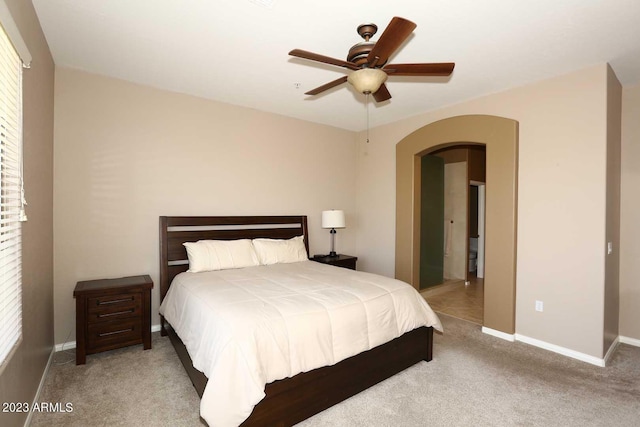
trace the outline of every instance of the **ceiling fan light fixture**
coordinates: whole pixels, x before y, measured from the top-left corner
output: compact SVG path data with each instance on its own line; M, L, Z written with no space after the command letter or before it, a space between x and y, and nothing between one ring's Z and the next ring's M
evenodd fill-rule
M387 79L387 74L380 69L374 68L364 68L350 73L347 80L358 92L365 94L377 92L380 87Z

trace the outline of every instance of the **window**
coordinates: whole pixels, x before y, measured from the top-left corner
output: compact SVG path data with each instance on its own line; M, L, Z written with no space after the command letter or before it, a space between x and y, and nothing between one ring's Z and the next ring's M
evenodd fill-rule
M4 363L21 338L22 326L22 305L21 296L22 292L21 249L21 221L25 219L23 207L24 203L22 178L22 62L3 27L0 24L0 366Z

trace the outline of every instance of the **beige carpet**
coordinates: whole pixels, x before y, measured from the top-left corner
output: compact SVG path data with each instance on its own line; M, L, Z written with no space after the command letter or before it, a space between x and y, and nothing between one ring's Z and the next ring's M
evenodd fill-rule
M640 348L620 345L606 368L600 368L520 343L509 343L481 333L480 326L441 315L446 334L436 336L433 362L422 362L382 383L300 424L305 427L326 426L636 426L640 424ZM35 413L32 426L202 426L198 411L199 400L168 340L154 333L153 350L143 352L140 346L89 356L85 366L74 366L73 351L56 354L56 362L72 361L52 367L39 402L73 403L72 413Z

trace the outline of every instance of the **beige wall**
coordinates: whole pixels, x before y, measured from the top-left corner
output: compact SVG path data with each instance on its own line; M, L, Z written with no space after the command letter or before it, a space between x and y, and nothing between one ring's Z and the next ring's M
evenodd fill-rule
M602 65L459 104L370 130L370 144L363 143L364 135L358 135L358 169L357 184L359 223L357 250L363 261L362 268L390 276L394 276L395 178L395 145L407 135L428 124L445 118L469 114L486 114L514 119L519 122L517 285L516 294L516 333L597 357L603 357L605 214L606 192L607 64ZM545 309L543 313L534 312L534 300L543 300Z
M341 253L355 253L356 216L355 211L355 140L353 132L137 85L69 69L58 69L56 74L55 161L54 190L55 210L55 323L57 344L75 338L73 289L78 280L148 273L158 283L158 215L207 215L302 214L309 216L311 253L328 253L330 243L329 232L320 228L321 210L344 209L347 216L347 228L337 233L336 248ZM153 323L158 324L158 286L153 291Z
M0 376L0 402L29 402L33 400L53 346L53 135L54 65L31 2L20 0L5 0L27 46L33 58L31 68L24 71L23 79L24 131L24 155L25 189L28 202L27 212L28 220L23 226L23 338L17 350ZM24 424L27 413L0 413L0 426L20 426Z
M640 341L640 220L640 197L638 197L640 184L640 84L629 88L624 88L622 92L622 131L621 182L620 269L620 335Z

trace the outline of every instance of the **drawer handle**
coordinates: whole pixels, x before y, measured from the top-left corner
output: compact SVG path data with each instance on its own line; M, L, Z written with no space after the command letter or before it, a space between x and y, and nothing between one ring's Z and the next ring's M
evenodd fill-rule
M119 303L123 302L132 301L134 300L134 297L127 297L129 298L125 298L116 300L102 301L98 300L97 303L97 305L107 305Z
M130 310L121 311L112 313L98 314L97 318L103 318L107 317L120 315L124 314L133 313L134 311L134 309L130 309Z
M125 329L111 332L101 333L98 334L99 337L103 337L117 334L129 332L133 331L133 328L128 328L130 329Z

